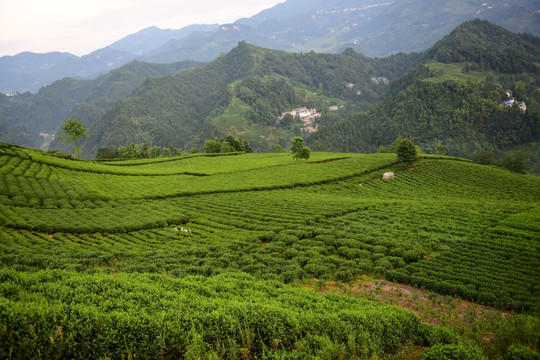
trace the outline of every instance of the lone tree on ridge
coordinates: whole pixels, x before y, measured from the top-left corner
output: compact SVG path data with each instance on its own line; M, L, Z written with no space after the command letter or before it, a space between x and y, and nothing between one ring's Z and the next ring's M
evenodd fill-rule
M417 150L415 144L409 139L405 138L399 142L396 153L397 153L398 162L411 163L418 159L417 158Z
M303 138L296 136L293 140L292 142L291 151L293 155L293 158L297 160L301 159L305 159L308 160L310 156L310 150L309 148L304 146L303 143Z
M64 122L62 129L67 136L60 136L57 138L64 141L68 144L72 144L74 145L77 158L80 159L81 149L80 145L80 141L84 138L88 138L89 136L84 125L80 121L75 118L70 118Z

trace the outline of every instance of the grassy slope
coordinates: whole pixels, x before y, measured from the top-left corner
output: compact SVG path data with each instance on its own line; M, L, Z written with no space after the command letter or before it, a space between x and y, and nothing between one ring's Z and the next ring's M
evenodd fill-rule
M446 64L438 62L433 62L425 64L430 70L434 71L439 76L431 77L424 80L435 83L441 83L448 80L457 81L473 81L477 82L486 81L486 76L495 74L494 72L478 71L473 71L465 72L464 69L467 63L456 63ZM472 63L468 64L472 66Z
M374 308L343 296L321 295L286 285L315 278L349 283L367 273L382 276L504 308L531 312L538 304L538 263L540 259L540 179L448 158L427 157L411 168L396 166L394 155L314 153L309 163L294 161L289 154L249 154L212 157L204 155L98 164L53 158L37 151L4 146L0 158L0 239L1 253L0 320L6 330L0 334L3 356L10 348L22 357L31 356L31 349L67 356L86 342L94 342L96 332L110 341L96 344L96 355L127 356L126 341L132 344L133 355L190 357L197 346L208 353L240 352L267 353L272 348L296 350L324 357L323 351L335 351L328 358L388 352L410 341L418 345L435 344L415 317L386 307ZM396 178L388 182L380 178L385 170L395 171ZM245 347L247 333L259 344ZM75 337L60 341L62 328ZM323 307L303 304L307 297ZM145 305L153 303L161 298L159 309ZM287 301L275 292L288 293ZM77 331L79 320L88 323ZM336 315L331 307L344 309ZM193 323L205 324L200 328L192 328ZM163 342L156 337L161 330Z

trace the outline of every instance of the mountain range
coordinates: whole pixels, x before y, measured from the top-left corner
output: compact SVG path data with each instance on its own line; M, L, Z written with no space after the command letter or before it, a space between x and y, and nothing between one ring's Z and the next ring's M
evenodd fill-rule
M240 40L262 47L294 52L314 52L339 53L349 47L367 56L386 56L399 52L424 51L461 23L472 18L486 19L515 32L524 32L540 35L540 14L537 2L529 0L516 0L511 4L503 0L495 0L483 2L471 0L432 0L428 2L420 0L397 1L349 0L330 1L326 0L288 0L249 18L240 19L232 24L193 25L177 30L164 30L153 27L142 30L103 48L81 57L66 53L33 54L28 52L0 58L0 92L8 93L29 91L34 92L58 79L68 76L82 78L91 78L136 59L143 61L166 63L184 60L211 61L221 54L230 51Z
M92 157L99 147L114 148L132 142L166 147L170 144L185 151L195 146L201 148L205 140L233 135L248 141L255 151L269 151L276 145L288 147L293 136L301 135L314 150L357 152L372 152L389 147L400 136L409 137L426 152L434 153L438 146L445 146L448 155L466 156L485 151L497 152L537 142L540 138L540 38L533 35L513 33L483 20L473 20L462 24L423 53L398 54L385 58L370 58L349 49L340 54L323 54L312 52L300 54L262 48L241 42L230 52L205 65L170 76L148 78L131 95L119 101L101 117L89 125L90 138L82 142L87 156ZM301 108L318 112L308 123L297 117L282 118L283 114ZM52 147L68 150L57 142Z
M524 34L515 34L485 21L473 20L461 25L422 54L422 61L405 75L390 85L389 90L381 101L374 105L368 112L344 119L328 127L323 127L306 141L317 150L330 149L334 151L373 152L382 145L389 146L399 136L408 137L429 152L435 152L437 144L443 144L451 155L464 156L487 150L495 151L540 140L540 37Z
M369 57L350 47L336 54L309 51L301 53L264 48L241 41L230 51L207 63L190 61L162 64L134 61L93 80L65 78L43 88L36 94L25 93L0 96L0 141L35 147L46 146L39 135L61 134L60 125L67 117L77 117L87 126L90 138L83 142L84 156L93 158L99 148L115 149L130 143L177 147L185 152L193 147L202 148L205 140L232 135L248 142L254 151L269 151L277 145L287 148L294 136L302 135L313 150L364 152L386 151L399 136L410 138L425 151L433 153L443 146L449 155L468 156L487 151L498 156L517 149L528 152L530 163L538 162L540 131L540 38L532 34L512 32L485 20L476 19L461 24L425 51L396 54L382 58ZM264 12L257 18L238 20L252 27L269 22ZM135 51L137 46L135 36L116 46ZM54 140L49 148L71 151L64 143Z

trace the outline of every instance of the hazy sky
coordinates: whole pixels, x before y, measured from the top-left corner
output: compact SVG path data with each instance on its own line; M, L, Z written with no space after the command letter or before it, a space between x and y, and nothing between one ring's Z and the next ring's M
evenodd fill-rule
M80 56L108 45L130 34L150 26L157 26L163 29L178 29L191 24L200 24L225 23L253 15L284 0L0 0L0 56L13 55L25 51L41 53L55 51L70 52Z

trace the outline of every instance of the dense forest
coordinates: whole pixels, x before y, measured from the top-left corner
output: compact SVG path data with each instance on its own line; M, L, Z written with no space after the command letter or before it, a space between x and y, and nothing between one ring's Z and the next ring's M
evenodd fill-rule
M463 156L482 151L496 151L515 145L529 143L540 139L540 71L537 66L540 55L540 38L524 34L514 34L485 21L475 20L464 24L423 54L423 62L396 81L392 83L386 96L365 114L359 114L320 130L308 139L308 143L315 149L361 152L375 152L381 145L388 146L399 136L411 138L427 152L434 152L438 143L447 147L448 154ZM526 108L519 106L523 102Z
M176 75L148 80L129 97L117 103L115 107L90 128L90 137L85 144L88 149L87 156L92 156L99 147L115 148L130 142L166 146L170 143L185 151L194 146L201 148L205 140L231 133L251 142L255 151L268 151L278 143L287 144L296 135L300 134L300 124L278 123L280 113L300 107L316 108L322 114L319 123L331 124L339 119L367 109L380 98L386 89L386 85L373 82L372 77L397 78L415 64L418 54L405 55L401 54L387 59L379 65L376 60L364 57L351 51L337 55L313 53L295 54L259 48L241 41L235 49L203 67L180 73ZM339 106L335 114L328 109L331 105Z
M88 126L99 118L119 100L127 96L149 76L162 76L175 73L202 64L191 61L187 61L169 64L154 64L135 61L112 71L93 80L84 80L72 78L65 78L43 88L36 94L27 93L6 95L0 95L0 125L7 130L0 132L0 140L20 145L39 147L44 140L38 134L43 133L54 134L58 131L62 122L69 117L76 117ZM52 145L57 148L63 148L63 144L59 142Z

